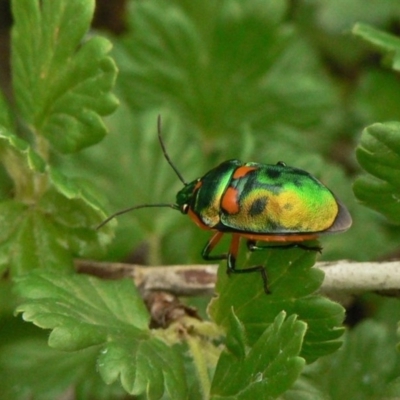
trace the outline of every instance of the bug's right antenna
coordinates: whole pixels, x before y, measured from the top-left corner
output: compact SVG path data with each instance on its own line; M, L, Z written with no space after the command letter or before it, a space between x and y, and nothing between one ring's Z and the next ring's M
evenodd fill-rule
M185 186L187 186L187 182L186 182L181 174L171 160L166 150L161 134L161 115L158 115L157 122L157 128L159 141L165 158L169 164L173 169L178 177Z

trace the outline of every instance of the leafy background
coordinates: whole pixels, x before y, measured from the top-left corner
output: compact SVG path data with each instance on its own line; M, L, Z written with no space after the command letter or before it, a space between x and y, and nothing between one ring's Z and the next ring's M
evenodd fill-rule
M313 294L323 278L311 268L316 256L299 250L254 254L246 263L269 262L273 294L266 299L256 274L228 280L221 267L217 290L222 295L211 303L208 311L216 324L228 330L225 352L216 351L220 333L211 335L206 324L190 321L202 335L187 334L184 344L177 339L175 329L166 330L163 337L147 328L148 315L131 283L105 283L71 274L73 257L131 261L153 264L201 262L200 251L209 234L197 229L188 219L169 209L143 210L126 215L97 235L93 228L106 214L131 205L154 202L172 202L181 184L163 158L156 136L156 115L163 116L163 133L169 153L187 181L196 178L223 160L235 158L273 164L280 160L311 172L333 190L349 209L355 223L346 234L323 238L321 259L383 260L398 256L400 236L399 223L400 116L399 97L400 6L397 1L326 0L296 1L225 0L204 2L184 0L120 1L107 10L98 2L96 25L109 30L85 36L94 8L94 1L42 1L42 15L34 6L38 1L13 1L15 24L12 36L11 72L4 65L0 76L3 92L0 101L0 154L3 166L0 170L0 269L16 279L17 290L4 278L0 292L0 342L1 399L53 399L72 389L76 398L122 398L146 394L148 398L205 398L207 389L215 399L229 399L241 392L243 399L266 395L291 399L370 399L400 397L400 360L396 351L396 325L400 317L399 301L370 294L362 296L349 308L344 344L339 350L343 312L341 306ZM47 333L11 315L17 306L24 319L42 328L53 329L47 347ZM267 370L254 369L256 352L262 353ZM50 271L27 276L22 275L39 267ZM191 354L194 363L182 358L181 354ZM234 380L223 374L232 367ZM206 360L201 359L198 349L205 349ZM278 380L274 371L286 371ZM8 2L0 2L5 12ZM275 385L264 384L276 378Z

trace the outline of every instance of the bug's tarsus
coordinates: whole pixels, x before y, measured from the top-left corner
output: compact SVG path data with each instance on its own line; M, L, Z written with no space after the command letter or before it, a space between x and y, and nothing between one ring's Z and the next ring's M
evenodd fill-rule
M182 183L186 186L187 184L183 177L177 168L173 163L168 154L163 140L162 137L161 130L162 132L161 119L161 115L158 115L157 122L157 129L159 141L162 149L163 154L165 158L176 174Z
M309 246L302 244L298 244L297 248L298 247L304 250L317 252L321 254L322 254L322 249L324 249L320 246Z
M263 287L264 291L266 294L270 294L271 292L268 287L268 280L266 271L264 267L265 266L259 265L248 268L242 269L236 269L236 259L233 254L229 253L228 255L227 268L227 272L229 276L232 273L237 274L241 274L258 272L262 275L261 276L263 283Z
M297 242L281 245L266 245L262 246L256 244L256 241L252 240L248 240L247 242L247 246L249 251L262 251L270 249L281 249L283 250L293 248L295 247L300 248L304 250L311 251L322 253L322 247L318 246L310 246L300 243L295 243Z

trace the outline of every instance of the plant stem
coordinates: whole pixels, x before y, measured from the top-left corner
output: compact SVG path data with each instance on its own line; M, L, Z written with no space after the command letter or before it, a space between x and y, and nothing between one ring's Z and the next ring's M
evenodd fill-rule
M149 265L156 265L160 263L161 259L160 250L161 250L160 243L160 238L158 235L154 234L149 236L148 241L149 246L148 255L148 259L147 261Z
M187 335L187 341L188 345L193 358L193 362L196 369L197 376L200 383L200 387L202 391L202 399L206 400L209 399L211 384L209 377L206 359L205 359L201 344L201 339Z

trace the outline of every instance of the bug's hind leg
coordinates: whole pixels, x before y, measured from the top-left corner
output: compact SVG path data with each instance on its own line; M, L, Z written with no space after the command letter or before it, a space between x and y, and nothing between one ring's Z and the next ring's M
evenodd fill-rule
M293 242L288 244L280 245L257 245L257 244L255 240L247 240L247 246L250 252L251 251L261 251L271 249L284 249L282 250L293 248L295 247L300 248L304 250L313 251L321 253L322 251L322 247L318 246L308 246L304 244L300 243Z

